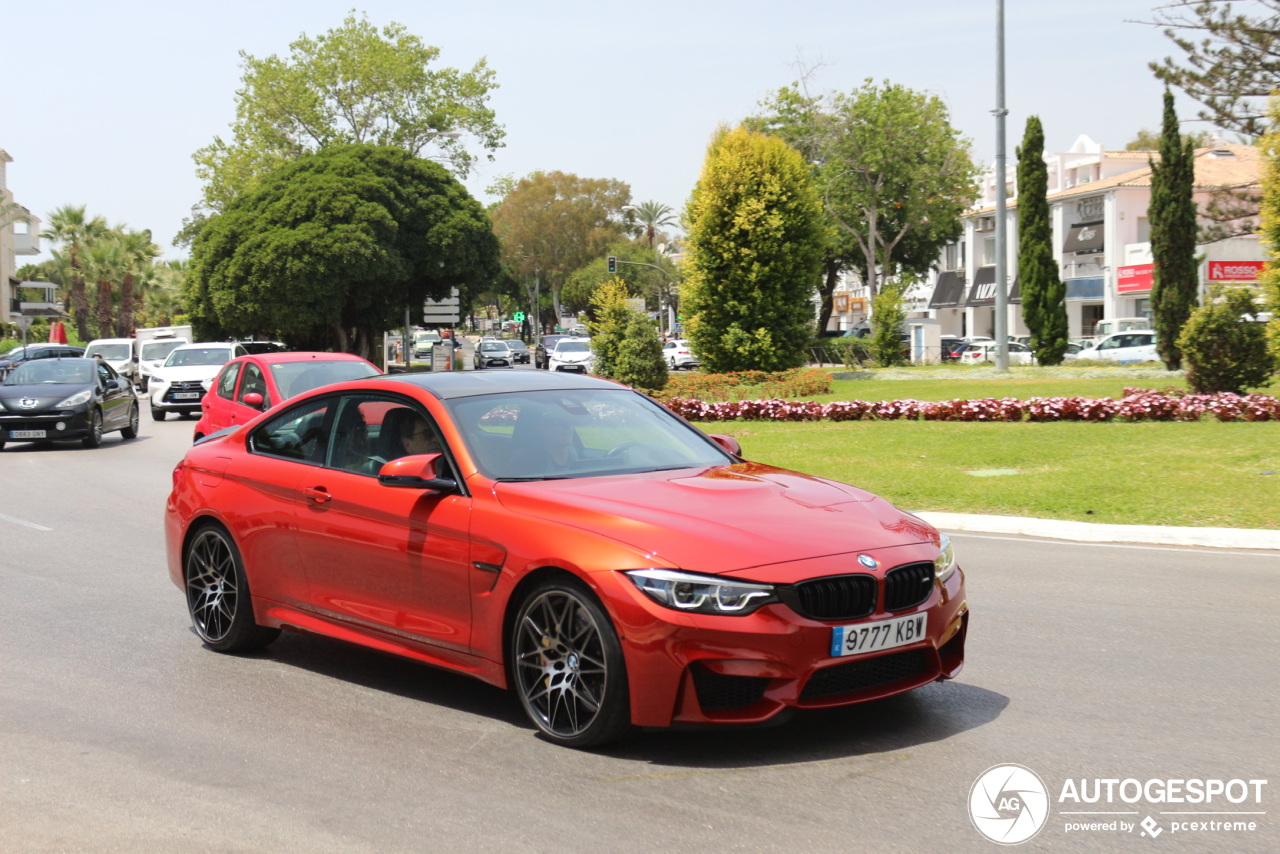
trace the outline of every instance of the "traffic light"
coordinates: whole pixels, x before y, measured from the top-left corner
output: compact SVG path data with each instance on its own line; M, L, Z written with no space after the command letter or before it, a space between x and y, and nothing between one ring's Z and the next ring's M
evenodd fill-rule
M616 273L617 269L617 260L616 256L608 256L608 273Z

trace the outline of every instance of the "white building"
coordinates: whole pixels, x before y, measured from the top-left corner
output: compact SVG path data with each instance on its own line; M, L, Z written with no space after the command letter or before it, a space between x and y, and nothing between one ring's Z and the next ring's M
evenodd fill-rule
M1068 152L1047 154L1050 214L1055 252L1066 293L1070 337L1088 336L1102 318L1150 316L1151 265L1149 208L1152 172L1147 159L1159 156L1153 152L1106 151L1083 135ZM929 303L945 335L993 335L994 327L996 241L994 169L984 177L982 201L966 215L963 239L944 250ZM1194 198L1202 213L1215 192L1226 188L1243 191L1259 190L1260 156L1257 147L1223 144L1196 150ZM1206 257L1201 269L1202 294L1214 282L1255 283L1266 256L1255 234L1200 245L1198 252ZM1029 334L1022 319L1017 275L1018 225L1014 166L1009 166L1007 184L1010 194L1007 204L1008 331L1012 336Z
M20 314L16 289L16 271L19 265L18 256L38 255L39 251L40 220L23 207L21 211L30 217L29 222L7 222L0 220L0 318L7 322L14 322ZM4 149L0 149L0 208L16 202L7 185L7 165L14 160Z

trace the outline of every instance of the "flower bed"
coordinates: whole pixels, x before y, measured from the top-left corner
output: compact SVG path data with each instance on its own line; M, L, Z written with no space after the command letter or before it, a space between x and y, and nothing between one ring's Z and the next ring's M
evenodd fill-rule
M831 393L832 379L830 372L813 369L799 368L781 372L747 371L716 374L695 373L687 374L670 373L667 384L658 397L664 401L676 399L732 400L745 396L787 397L804 397Z
M935 401L898 400L873 402L859 400L827 403L776 399L741 401L711 402L681 397L662 401L673 412L692 421L772 420L789 421L911 420L980 422L1113 421L1197 421L1206 416L1222 421L1280 421L1280 399L1258 393L1242 396L1233 394L1195 395L1168 388L1164 391L1126 387L1122 399L1073 397L1069 398L994 399Z

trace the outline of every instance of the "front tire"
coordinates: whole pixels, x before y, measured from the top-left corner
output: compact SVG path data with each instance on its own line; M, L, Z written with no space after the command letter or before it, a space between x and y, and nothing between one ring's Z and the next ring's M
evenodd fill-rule
M164 421L167 415L166 411L153 406L151 409L151 414L154 421Z
M511 636L509 655L512 682L527 716L546 739L565 747L584 748L599 746L618 739L631 728L628 681L621 646L608 615L590 590L575 580L558 579L544 583L532 590L519 609Z
M238 548L226 530L217 525L207 524L191 538L185 551L184 574L189 613L196 633L206 645L219 652L246 652L265 647L278 637L280 630L257 625L254 621L250 592Z
M129 421L127 426L121 429L121 435L125 440L136 438L138 432L140 415L138 406L135 403L131 408Z
M82 443L85 448L92 449L99 447L101 443L103 434L103 420L101 412L96 408L91 411L90 420L89 433L83 438Z

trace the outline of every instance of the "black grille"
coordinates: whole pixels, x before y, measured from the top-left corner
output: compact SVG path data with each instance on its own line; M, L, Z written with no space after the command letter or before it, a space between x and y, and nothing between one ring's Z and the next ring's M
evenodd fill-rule
M812 700L829 696L863 691L920 675L929 665L928 649L916 649L881 656L871 659L854 661L818 670L808 681L801 695L801 700Z
M890 612L904 610L917 606L926 600L932 591L935 574L935 568L933 562L923 562L896 567L885 574L885 610Z
M725 675L712 672L705 667L696 664L691 668L699 704L704 711L749 708L762 698L770 680L769 678Z
M178 381L171 384L166 391L162 400L170 402L195 404L199 402L199 398L193 398L175 399L174 394L182 392L198 392L201 398L205 395L205 390L201 382L197 381Z
M800 615L817 620L846 620L864 617L874 613L877 596L877 581L872 575L850 574L809 580L779 591L780 597Z

